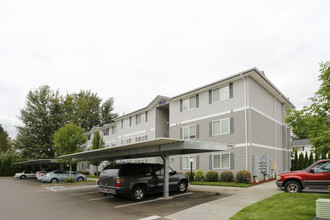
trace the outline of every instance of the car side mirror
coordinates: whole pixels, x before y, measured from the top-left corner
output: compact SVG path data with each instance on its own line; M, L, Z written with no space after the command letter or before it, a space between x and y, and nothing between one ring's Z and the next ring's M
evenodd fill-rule
M311 169L310 169L309 173L314 173L315 172L313 168Z
M174 175L178 173L175 171L172 172L170 172L170 175Z

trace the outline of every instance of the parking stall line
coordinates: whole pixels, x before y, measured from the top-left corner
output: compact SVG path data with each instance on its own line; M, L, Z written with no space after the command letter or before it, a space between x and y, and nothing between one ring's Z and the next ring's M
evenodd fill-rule
M70 194L70 196L74 196L85 195L90 194L99 193L95 191L92 192L78 193L74 194Z
M95 201L100 200L109 199L113 197L102 197L102 198L88 199L88 201Z
M158 219L163 217L159 216L153 215L155 216L150 216L145 218L137 219L140 220L153 220Z

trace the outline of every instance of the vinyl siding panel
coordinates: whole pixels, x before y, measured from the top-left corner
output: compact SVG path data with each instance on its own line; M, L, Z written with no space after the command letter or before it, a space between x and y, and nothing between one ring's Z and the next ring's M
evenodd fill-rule
M253 110L251 110L251 114L252 142L255 143L261 144L263 145L274 146L274 133L275 128L274 125L274 121L273 121L266 117Z

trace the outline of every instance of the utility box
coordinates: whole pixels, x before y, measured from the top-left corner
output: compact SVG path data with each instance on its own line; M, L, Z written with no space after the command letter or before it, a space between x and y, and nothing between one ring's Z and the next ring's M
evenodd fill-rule
M252 176L256 177L257 176L258 176L260 172L259 168L259 164L260 158L259 160L259 155L255 154L254 156L253 154L252 163Z
M330 219L330 199L317 199L316 202L316 218L314 219Z

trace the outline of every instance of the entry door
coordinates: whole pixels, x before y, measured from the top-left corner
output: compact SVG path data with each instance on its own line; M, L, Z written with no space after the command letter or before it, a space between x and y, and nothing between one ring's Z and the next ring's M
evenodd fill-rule
M330 161L328 162L322 162L313 167L314 171L314 173L310 173L310 171L307 175L307 183L310 188L323 188L327 189L330 184Z

